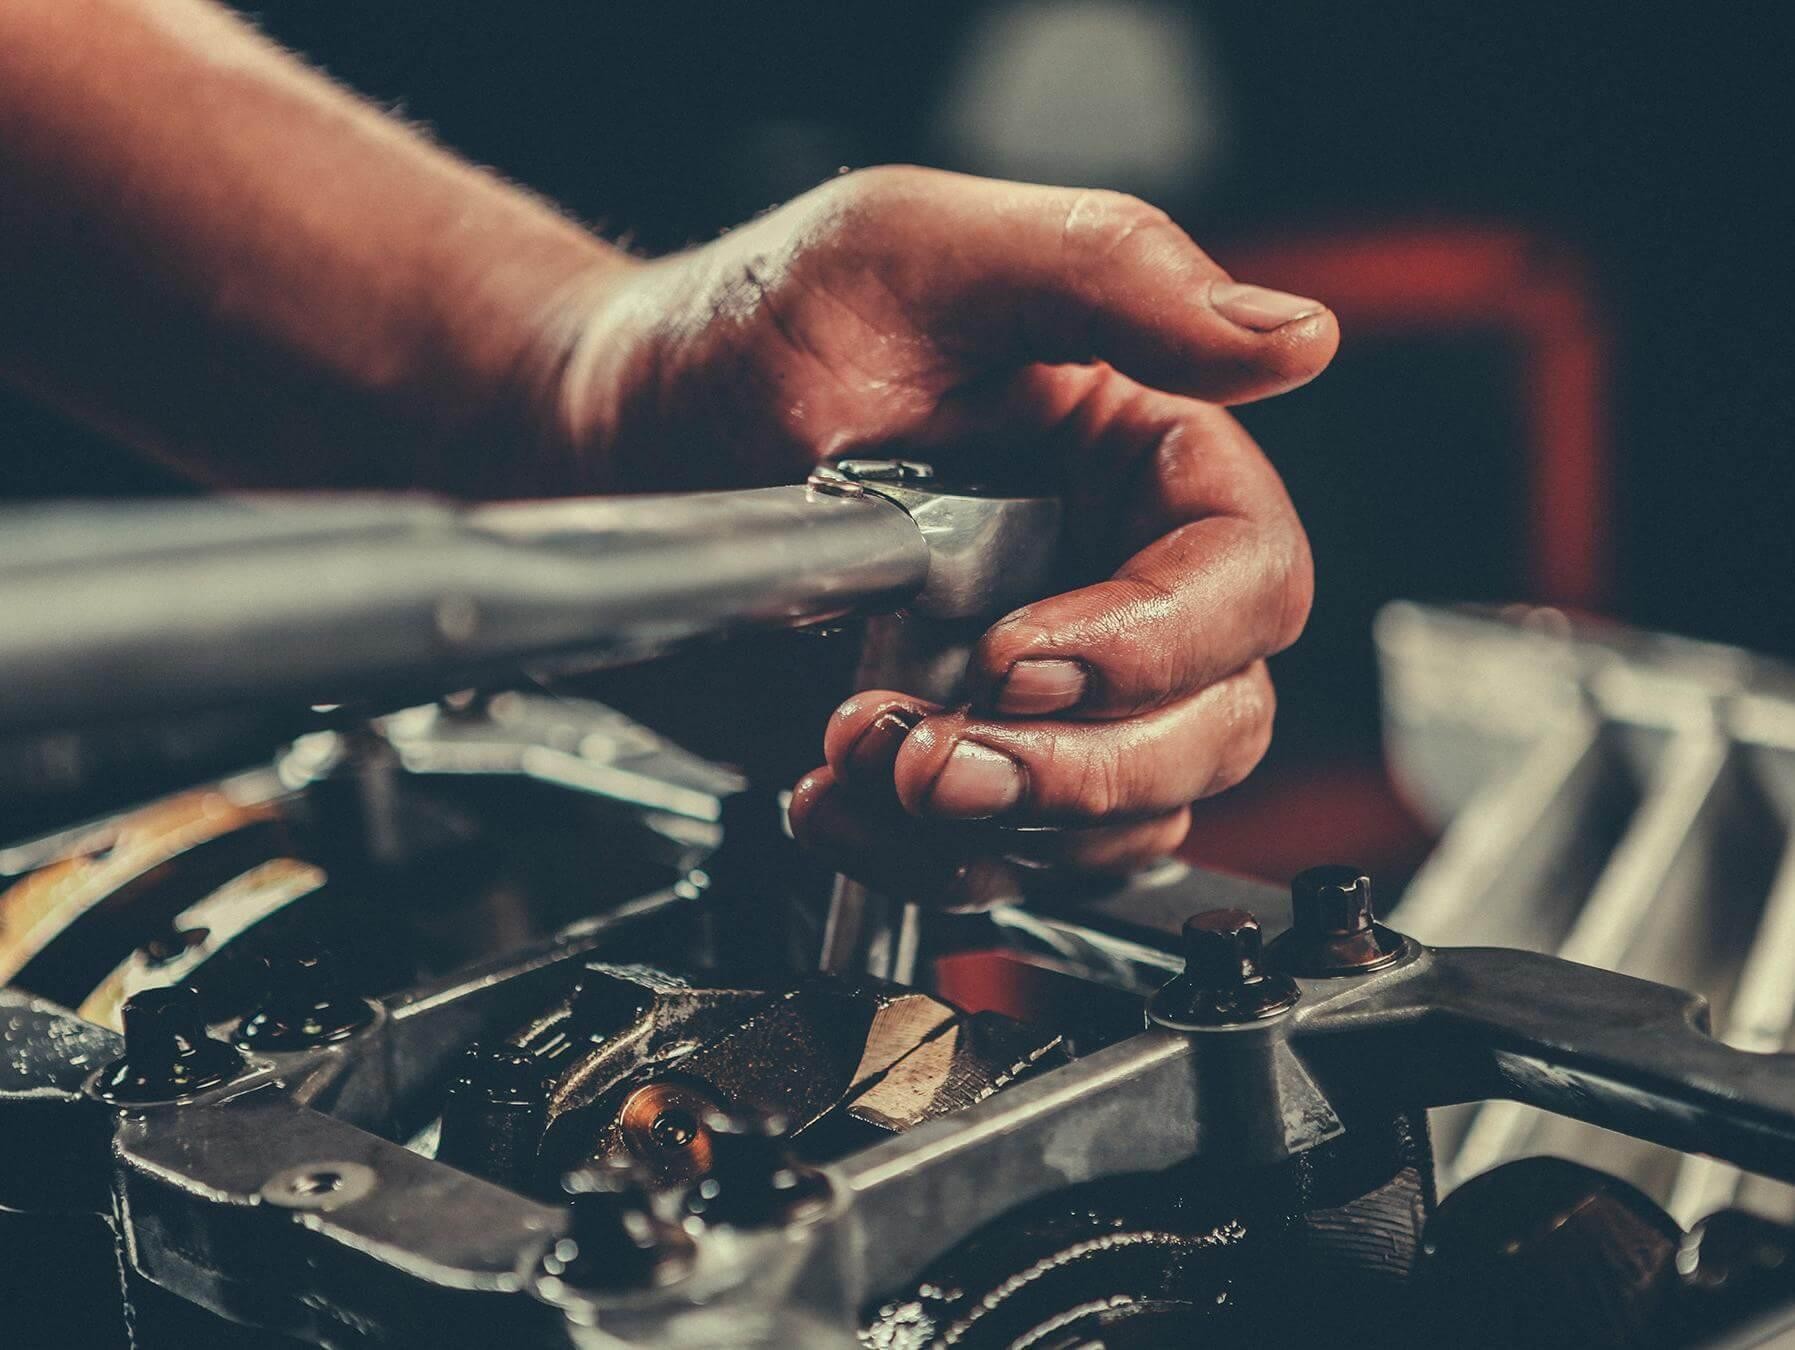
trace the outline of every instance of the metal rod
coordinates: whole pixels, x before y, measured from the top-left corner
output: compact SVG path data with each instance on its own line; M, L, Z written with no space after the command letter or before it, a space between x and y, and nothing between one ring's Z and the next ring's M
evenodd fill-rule
M855 1257L829 1267L831 1277L846 1282L857 1299L903 1284L939 1253L998 1216L1051 1190L1119 1174L1167 1168L1199 1152L1197 1083L1192 1042L1180 1036L1150 1030L1016 1086L978 1105L918 1127L901 1138L866 1149L831 1170L846 1203L837 1213L829 1240Z
M1391 984L1396 996L1378 1011L1390 1015L1405 998L1413 1002L1391 1025L1417 1010L1470 1034L1470 1043L1487 1048L1506 1097L1679 1151L1699 1151L1782 1181L1795 1180L1795 1054L1747 1054L1706 1034L1706 1000L1681 990L1532 953L1494 949L1435 950L1431 969L1408 991ZM1388 1058L1412 1069L1418 1057L1399 1050ZM1365 1016L1374 999L1350 1009L1349 1016Z
M0 729L60 727L119 717L293 698L331 702L386 693L433 693L528 662L564 660L593 668L643 659L695 639L824 621L853 611L894 607L922 589L931 553L907 511L884 498L792 486L738 492L458 507L418 498L233 499L147 505L75 504L0 512Z

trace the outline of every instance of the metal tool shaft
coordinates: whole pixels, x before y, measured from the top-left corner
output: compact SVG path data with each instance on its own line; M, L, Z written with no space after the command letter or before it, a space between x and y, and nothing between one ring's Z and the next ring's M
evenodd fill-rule
M413 497L277 498L143 504L74 504L0 512L0 730L63 727L126 716L285 699L338 702L352 697L433 694L532 662L567 660L590 668L639 660L699 638L825 621L857 610L893 608L921 590L930 572L931 549L907 512L886 498L791 486L736 492L458 507Z
M900 461L840 462L833 468L870 495L884 494L911 514L929 540L933 557L928 585L900 614L877 617L867 624L856 687L894 689L946 705L961 701L973 648L987 626L1018 606L1050 594L1060 551L1063 507L1060 498L962 490L936 481L929 467ZM924 905L933 898L884 896L849 877L836 881L825 925L820 968L835 973L866 973L901 983L913 983L923 962Z

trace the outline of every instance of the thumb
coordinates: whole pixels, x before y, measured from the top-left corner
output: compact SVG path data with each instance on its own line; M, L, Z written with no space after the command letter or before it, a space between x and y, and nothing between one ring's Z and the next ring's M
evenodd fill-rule
M1322 302L1234 281L1161 210L1122 193L1016 184L916 168L884 168L836 181L862 196L857 213L892 226L884 279L937 346L971 364L1107 362L1135 381L1165 391L1222 403L1249 402L1302 385L1326 367L1338 345L1338 322Z

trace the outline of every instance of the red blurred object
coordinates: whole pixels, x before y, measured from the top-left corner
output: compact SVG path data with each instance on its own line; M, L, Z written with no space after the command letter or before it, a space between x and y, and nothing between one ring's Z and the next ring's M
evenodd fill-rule
M1011 954L997 951L958 952L938 959L934 968L934 988L939 995L966 1012L992 1011L1023 1020L1049 1016L1053 1007L1050 992L1056 983L1065 979L1019 960Z
M1553 240L1503 225L1431 225L1276 241L1228 251L1227 263L1237 274L1326 300L1339 316L1345 334L1496 332L1514 341L1524 371L1518 395L1526 427L1530 529L1527 570L1532 601L1599 611L1610 597L1613 490L1607 398L1608 345L1586 269L1576 255Z
M1399 891L1425 858L1433 839L1395 794L1378 763L1337 763L1318 766L1287 766L1255 775L1231 792L1196 805L1192 827L1180 855L1205 866L1272 881L1286 882L1298 872L1322 862L1345 863L1370 869L1386 897Z

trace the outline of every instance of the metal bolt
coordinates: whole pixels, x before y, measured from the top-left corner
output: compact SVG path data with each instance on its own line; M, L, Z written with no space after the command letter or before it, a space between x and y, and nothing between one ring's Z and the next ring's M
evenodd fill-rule
M1368 932L1376 921L1372 903L1370 878L1357 868L1330 864L1311 868L1299 874L1292 882L1293 910L1297 925L1312 932L1345 936Z
M1406 939L1377 923L1369 877L1361 868L1337 865L1324 865L1308 869L1293 879L1291 892L1293 920L1290 931L1273 944L1272 954L1280 966L1297 974L1314 977L1366 973L1389 965L1404 955Z
M475 1045L467 1048L444 1105L437 1156L442 1162L501 1184L521 1185L534 1169L546 1124L547 1089L541 1067L531 1056L508 1045Z
M1155 1020L1173 1024L1213 1025L1255 1021L1273 1016L1291 1007L1299 997L1296 986L1285 974L1265 971L1261 962L1262 931L1254 914L1238 909L1218 909L1197 914L1186 921L1183 930L1185 970L1154 996L1151 1012Z
M767 1225L792 1217L797 1210L819 1197L819 1178L795 1166L789 1154L787 1124L782 1116L744 1111L726 1112L712 1110L703 1121L711 1152L711 1167L686 1196L687 1211L709 1223L748 1227Z
M264 994L260 1007L241 1022L236 1034L237 1042L247 1048L275 1051L302 1049L345 1039L374 1019L374 1006L356 995L343 978L337 963L328 953L318 949L304 949L262 958L265 974Z
M1741 1299L1786 1291L1795 1275L1795 1267L1788 1228L1763 1217L1740 1209L1725 1209L1707 1217L1682 1238L1675 1263L1684 1288L1696 1297Z
M1262 935L1256 917L1249 912L1236 909L1220 909L1202 913L1187 919L1183 929L1187 976L1204 988L1229 989L1261 978L1259 963Z
M243 1068L243 1057L233 1047L208 1035L197 993L184 985L143 991L127 1000L122 1009L125 1044L124 1056L101 1071L95 1089L104 1100L116 1102L147 1102L179 1099L227 1081Z

